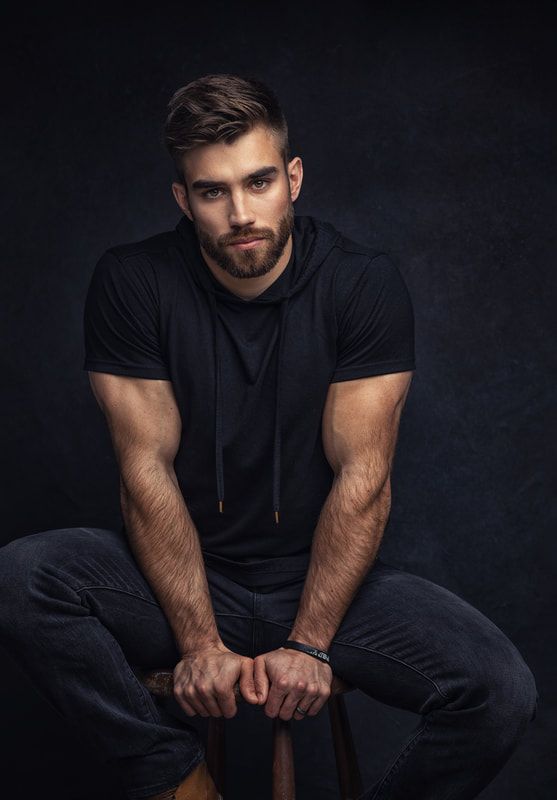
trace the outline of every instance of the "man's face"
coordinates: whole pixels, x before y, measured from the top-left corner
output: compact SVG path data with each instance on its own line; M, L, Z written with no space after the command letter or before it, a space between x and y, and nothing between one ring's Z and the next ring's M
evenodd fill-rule
M250 278L264 275L275 267L291 235L294 222L293 200L297 197L301 183L301 159L293 159L288 166L288 176L274 133L264 126L257 126L231 143L216 143L198 146L184 156L184 172L187 188L184 210L193 222L201 247L213 262L233 277ZM241 239L257 239L249 244L237 244Z

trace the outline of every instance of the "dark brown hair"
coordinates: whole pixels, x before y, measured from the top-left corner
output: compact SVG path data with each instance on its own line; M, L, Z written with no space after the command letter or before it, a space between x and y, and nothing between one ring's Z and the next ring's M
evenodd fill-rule
M209 74L191 82L175 91L168 104L168 114L164 125L163 142L170 154L180 181L185 184L182 167L182 156L197 145L222 141L231 142L238 136L250 130L257 124L263 124L270 128L278 137L280 151L286 168L290 157L287 122L275 94L261 81L232 74Z

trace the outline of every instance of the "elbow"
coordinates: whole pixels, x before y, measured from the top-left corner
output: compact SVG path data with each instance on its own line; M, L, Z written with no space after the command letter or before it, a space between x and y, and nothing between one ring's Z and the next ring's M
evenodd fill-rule
M343 496L343 505L357 514L371 514L387 519L389 515L391 506L391 479L389 471L371 476L367 470L346 467L339 472L335 479Z
M122 504L126 503L137 502L143 499L152 502L156 500L164 494L170 482L175 488L179 487L173 463L157 458L144 458L131 461L121 460L120 465L120 496Z
M387 474L383 480L371 486L367 496L366 510L378 516L387 520L390 513L392 499L390 474Z

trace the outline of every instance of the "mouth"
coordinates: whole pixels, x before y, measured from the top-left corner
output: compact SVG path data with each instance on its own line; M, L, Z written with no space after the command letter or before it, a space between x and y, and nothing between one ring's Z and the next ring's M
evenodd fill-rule
M262 238L254 237L250 238L239 240L235 242L231 242L230 245L231 246L237 247L241 249L247 249L255 246L263 240Z

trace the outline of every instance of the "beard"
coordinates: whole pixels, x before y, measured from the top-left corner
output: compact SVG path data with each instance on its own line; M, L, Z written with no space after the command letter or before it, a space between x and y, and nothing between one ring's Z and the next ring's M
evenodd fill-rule
M274 268L282 254L294 227L294 208L291 199L286 212L280 220L276 231L269 229L263 229L239 230L222 238L218 241L200 227L194 216L193 221L200 245L219 267L232 276L238 278L252 278L266 274ZM264 240L256 247L252 249L232 251L228 244L241 238L259 237Z

